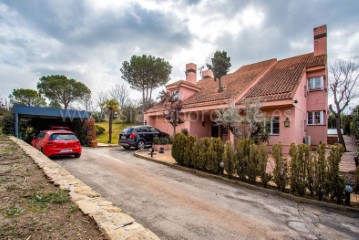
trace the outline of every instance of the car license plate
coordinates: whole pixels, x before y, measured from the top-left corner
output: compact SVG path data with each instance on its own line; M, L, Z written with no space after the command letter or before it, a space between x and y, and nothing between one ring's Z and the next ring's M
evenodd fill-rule
M126 136L121 136L121 139L126 139Z
M60 150L60 152L64 152L64 153L68 152L72 152L72 149L64 149Z

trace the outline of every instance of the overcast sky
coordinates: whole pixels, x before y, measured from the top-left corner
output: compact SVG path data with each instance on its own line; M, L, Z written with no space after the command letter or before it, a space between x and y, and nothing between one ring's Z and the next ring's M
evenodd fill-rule
M216 50L226 50L231 59L233 71L242 65L274 58L280 59L313 51L313 28L325 24L328 28L328 51L329 63L338 58L349 58L359 55L359 1L326 1L322 0L300 1L294 0L272 1L206 0L202 1L190 0L158 1L136 0L132 1L118 0L57 1L53 0L0 0L0 97L8 96L14 88L35 88L40 77L52 74L62 74L87 84L95 96L99 91L108 91L114 84L122 82L120 69L123 61L129 60L132 55L149 54L166 59L172 66L171 82L184 78L185 63L193 62L200 66L210 62L210 58Z

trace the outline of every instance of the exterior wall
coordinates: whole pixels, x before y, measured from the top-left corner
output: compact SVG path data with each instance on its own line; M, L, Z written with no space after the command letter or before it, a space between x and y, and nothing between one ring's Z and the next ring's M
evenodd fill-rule
M304 72L301 79L300 83L297 89L297 91L293 99L293 104L295 107L295 114L294 123L296 127L295 130L295 142L296 144L303 143L304 139L304 138L307 134L306 117L307 119L307 96L308 98L307 89L307 76L305 72Z
M282 107L267 109L263 109L264 117L268 117L268 118L276 116L279 116L280 126L279 135L270 135L269 139L268 140L268 146L270 147L274 145L274 144L281 143L283 148L283 153L287 153L289 152L289 148L291 143L297 143L296 135L295 132L297 131L297 127L295 123L295 107L291 106L286 106L288 107ZM285 128L284 124L284 120L285 122L287 116L290 122L290 126Z
M316 125L312 126L307 124L307 135L311 136L311 141L312 145L318 145L322 143L327 144L327 132L328 106L327 79L327 75L326 68L318 71L314 71L307 74L307 78L319 76L324 76L324 90L309 91L307 98L307 111L324 111L324 118L323 116L324 121L322 125Z
M180 98L182 101L187 99L196 93L196 91L183 87L181 87L178 89L180 96Z
M204 137L210 137L211 135L211 123L210 118L208 115L204 115L202 120L202 116L199 116L198 119L194 118L193 114L192 116L191 114L191 120L187 122L191 125L190 126L188 129L190 134L193 135L197 136L198 139L200 139Z

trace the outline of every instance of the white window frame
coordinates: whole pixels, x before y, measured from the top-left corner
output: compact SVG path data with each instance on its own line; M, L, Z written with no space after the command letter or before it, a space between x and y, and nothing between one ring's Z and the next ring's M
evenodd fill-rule
M314 77L308 78L308 89L309 91L322 90L324 89L324 77L322 76L318 76L320 77Z
M180 100L180 94L179 90L175 90L171 93L173 94L173 99L176 100Z
M266 126L268 121L270 121L270 130L269 134L272 135L276 136L280 135L280 118L279 116L275 116L271 118L268 118L264 119L264 131L266 131ZM279 127L278 129L278 133L273 133L273 125L274 121L273 121L276 117L278 120Z
M311 126L316 125L324 125L324 111L309 111L311 112L307 112L307 125ZM315 123L315 114L318 113L320 114L320 121L319 123ZM312 121L310 124L309 119L309 117L311 113Z

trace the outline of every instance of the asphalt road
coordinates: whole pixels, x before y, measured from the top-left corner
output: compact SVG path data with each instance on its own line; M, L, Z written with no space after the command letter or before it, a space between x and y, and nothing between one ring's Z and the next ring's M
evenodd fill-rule
M306 239L359 239L359 214L347 213L294 202L280 197L213 180L203 178L162 165L134 157L133 152L119 148L84 148L81 158L54 159L72 173L76 177L80 179L146 227L153 231L162 239Z

